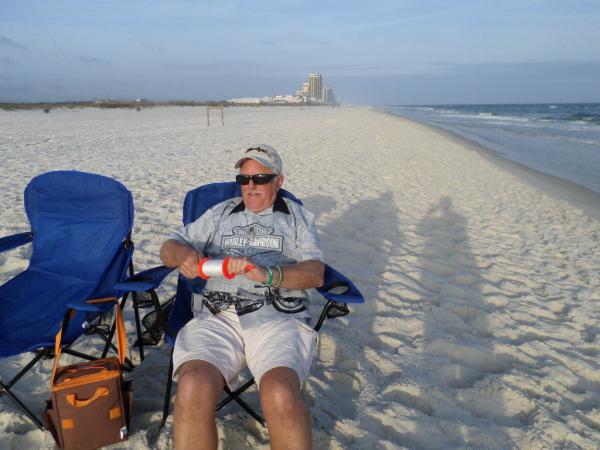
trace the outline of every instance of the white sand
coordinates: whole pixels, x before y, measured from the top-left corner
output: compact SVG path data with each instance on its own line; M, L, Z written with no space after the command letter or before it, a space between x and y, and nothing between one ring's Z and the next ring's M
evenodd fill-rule
M321 336L320 349L304 391L313 420L315 449L462 448L597 448L600 441L600 320L600 223L567 203L533 187L459 143L424 126L368 110L349 108L242 108L225 110L225 127L206 127L205 110L198 108L158 108L139 112L87 110L0 112L0 236L28 230L22 204L22 191L32 176L48 170L75 169L116 177L133 192L136 206L134 237L137 244L135 262L138 270L157 265L159 245L180 221L184 192L203 183L231 179L237 150L250 143L267 142L281 149L287 173L285 186L304 200L316 215L327 262L353 278L368 300L366 304L352 308L352 315L328 323ZM149 349L146 361L134 371L135 397L132 435L125 448L172 448L172 415L162 433L158 431L168 359L167 346ZM51 436L38 430L3 397L0 401L0 448L53 448ZM228 407L217 415L223 449L268 448L268 433L235 407ZM50 360L21 382L18 390L40 414L47 389ZM0 284L27 266L28 246L0 255ZM25 356L1 361L0 374L6 380ZM174 287L172 277L160 294L164 300Z

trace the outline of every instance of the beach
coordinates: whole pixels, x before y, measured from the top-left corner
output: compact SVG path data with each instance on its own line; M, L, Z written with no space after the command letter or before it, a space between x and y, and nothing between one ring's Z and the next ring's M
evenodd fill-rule
M159 246L180 223L185 192L207 182L234 180L234 164L243 148L265 142L279 149L284 161L285 188L296 194L315 215L326 262L351 278L366 297L365 305L352 305L350 315L326 323L320 335L318 352L303 390L312 418L315 449L566 448L595 449L600 441L600 221L594 216L593 201L578 202L577 190L559 187L570 195L556 195L550 176L541 184L526 179L528 171L494 161L480 149L432 127L365 108L255 107L226 108L223 128L216 115L207 128L205 108L165 107L136 110L63 109L50 111L0 111L0 237L29 230L22 202L23 190L31 178L46 171L71 169L102 174L119 180L134 194L134 264L138 271L159 265ZM129 375L135 387L130 440L113 448L172 449L172 414L163 430L159 429L170 348L165 344L148 349L146 359ZM268 448L268 432L232 404L217 414L220 449ZM0 398L0 449L54 448L52 435L40 431L7 400ZM15 389L39 415L48 396L48 380L53 361L46 360L21 381ZM27 267L30 245L0 255L0 285ZM25 355L1 360L0 377L8 380L29 357ZM158 291L162 302L174 293L176 277L172 275ZM131 357L139 362L132 348L134 329L132 311L126 311ZM315 293L311 313L318 314L322 301ZM100 347L100 343L87 341L80 348Z

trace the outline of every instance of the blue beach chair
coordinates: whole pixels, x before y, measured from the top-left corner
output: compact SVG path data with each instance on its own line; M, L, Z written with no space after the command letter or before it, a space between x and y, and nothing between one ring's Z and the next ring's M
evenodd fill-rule
M41 359L53 356L55 336L65 318L69 317L69 324L63 336L63 352L90 360L95 358L69 348L82 334L94 331L101 314L112 307L112 302L105 303L89 301L121 296L124 292L116 288L116 284L125 280L128 269L133 272L132 259L134 247L130 237L134 217L132 194L120 183L104 176L74 171L54 171L34 177L26 188L24 196L25 210L31 226L31 231L0 239L0 253L31 242L32 252L28 268L0 287L0 358L33 352L35 357L7 383L0 381L0 395L6 394L40 429L44 429L42 423L11 390L17 381Z
M349 313L347 303L363 303L364 299L362 295L350 280L330 266L326 266L324 286L317 290L327 301L314 328L318 332L326 319L343 316ZM171 310L158 312L165 329L165 339L172 348L178 332L193 316L191 301L193 293L199 293L204 289L205 281L200 278L191 280L179 275L176 293L169 305ZM234 182L207 184L187 193L184 203L183 212L183 224L186 225L194 221L212 207L219 203L228 199L241 196L240 186ZM236 390L232 391L225 385L226 397L218 404L217 411L232 401L236 401L248 413L265 427L265 422L262 416L253 410L240 396L246 390L254 384L254 379L250 379ZM168 417L170 406L173 367L171 350L171 357L163 410L162 427ZM278 194L302 204L293 194L281 189ZM158 269L159 276L164 277L164 266ZM156 283L151 283L147 285L156 287Z

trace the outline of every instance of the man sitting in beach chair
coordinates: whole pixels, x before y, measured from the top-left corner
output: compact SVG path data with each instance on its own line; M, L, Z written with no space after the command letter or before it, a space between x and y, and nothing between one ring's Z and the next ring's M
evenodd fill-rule
M217 448L217 434L215 422L215 408L225 383L230 384L245 367L249 368L258 385L262 409L265 414L273 449L311 448L310 418L300 391L301 384L307 378L316 347L316 332L307 325L306 289L319 287L323 285L324 267L313 216L299 204L279 196L278 192L283 182L282 161L276 150L266 144L248 149L234 165L240 170L235 180L241 185L242 196L219 203L196 220L174 234L162 246L160 256L165 265L178 268L183 276L192 279L200 275L208 279L203 293L194 297L194 318L178 333L173 356L174 377L179 383L175 404L174 429L175 444L178 449L193 448L200 443L207 448ZM228 258L217 267L214 261ZM201 263L204 257L213 258L207 262Z

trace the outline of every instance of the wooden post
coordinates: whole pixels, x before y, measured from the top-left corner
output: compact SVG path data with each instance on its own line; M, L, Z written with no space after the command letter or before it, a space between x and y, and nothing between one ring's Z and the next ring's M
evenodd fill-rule
M222 105L213 106L207 105L207 126L210 126L210 110L213 109L220 109L221 111L221 125L224 126L224 106Z

